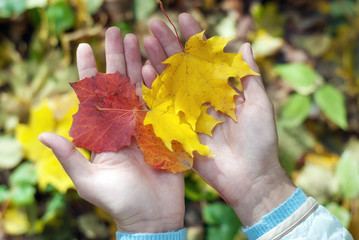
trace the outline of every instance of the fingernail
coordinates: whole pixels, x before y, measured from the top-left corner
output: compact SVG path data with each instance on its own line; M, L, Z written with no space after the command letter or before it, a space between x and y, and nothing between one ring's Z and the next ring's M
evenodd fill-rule
M252 48L251 49L251 45L248 41L247 43L244 44L246 44L245 47L245 51L249 51L247 52L251 55L253 55Z
M43 144L46 146L48 146L46 140L46 135L48 135L48 133L44 132L42 134L41 132L38 136L38 140Z

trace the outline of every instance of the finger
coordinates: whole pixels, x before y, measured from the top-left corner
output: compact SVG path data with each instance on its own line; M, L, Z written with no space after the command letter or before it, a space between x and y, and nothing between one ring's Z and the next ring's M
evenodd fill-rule
M52 149L52 150L66 172L73 181L75 185L79 182L80 178L88 176L89 171L91 167L91 165L88 161L75 147L70 141L63 137L56 134L50 133L45 132L40 134L38 138L43 144Z
M157 77L157 73L153 66L151 65L150 61L146 61L143 67L142 68L142 73L145 85L149 88L151 88L152 84L156 78Z
M139 44L136 36L132 34L127 34L124 39L124 46L126 65L126 69L127 75L130 79L131 83L136 85L137 88L141 88L141 85L143 81L142 74L141 75L142 67L142 62Z
M260 72L258 66L255 61L253 55L253 54L250 43L243 43L239 50L239 53L242 53L242 59L248 64L251 69L258 73Z
M183 51L181 46L176 36L175 35L167 25L162 21L158 20L154 20L151 24L150 26L151 30L154 35L159 41L167 56L169 57L175 54L179 53Z
M77 51L77 65L79 77L81 79L85 79L83 78L94 76L98 72L94 55L93 54L91 47L87 44L86 43L82 43L78 46Z
M123 44L122 35L120 29L116 27L111 27L106 31L105 42L106 66L106 72L109 73L113 73L117 71L118 71L122 74L126 75L126 66L124 48Z
M166 60L167 56L163 48L159 42L155 37L151 36L144 38L144 47L146 51L148 57L151 62L152 65L158 74L162 73L166 67L167 66L161 63Z
M203 31L202 29L194 18L190 14L186 13L183 13L179 15L179 22L182 32L184 35L186 40L187 40L192 36ZM206 38L204 35L204 40L206 40Z
M267 99L267 95L261 78L260 76L247 76L242 79L242 83L244 96L246 100L258 100L258 98L263 98ZM246 43L241 46L239 53L240 52L243 54L242 57L244 61L248 64L251 69L258 73L259 73L259 69L254 59L250 44Z

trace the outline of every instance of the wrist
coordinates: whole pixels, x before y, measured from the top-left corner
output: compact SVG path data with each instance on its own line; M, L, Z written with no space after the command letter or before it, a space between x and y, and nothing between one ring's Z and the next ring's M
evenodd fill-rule
M156 240L173 239L179 240L183 239L184 240L186 239L187 233L186 229L182 229L178 231L165 232L157 233L127 233L119 232L119 230L116 234L116 239L119 240L142 240L147 239Z
M135 221L136 222L128 221L128 222L123 220L119 221L115 219L114 219L117 226L117 230L120 232L127 233L157 233L172 232L177 231L181 229L183 229L184 219L180 213L179 215L169 219L170 218L151 219Z
M284 221L292 215L301 207L307 202L307 197L304 193L300 188L296 188L296 190L286 201L266 215L258 222L251 226L242 228L243 233L247 236L248 239L257 239L261 237L268 232L277 227Z
M246 196L240 196L241 200L237 202L237 204L233 206L233 208L239 218L245 226L250 226L260 221L262 217L271 212L281 204L287 200L296 190L296 187L290 179L286 174L284 170L279 166L277 171L275 171L271 174L265 175L260 177L253 181L252 185L247 192Z

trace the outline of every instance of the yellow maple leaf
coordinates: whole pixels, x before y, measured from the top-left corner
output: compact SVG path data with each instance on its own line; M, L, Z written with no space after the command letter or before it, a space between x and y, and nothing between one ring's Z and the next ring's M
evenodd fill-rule
M30 223L27 215L25 209L18 207L10 206L12 207L7 208L1 220L4 229L7 234L16 235L20 235L24 234L28 232L30 228Z
M161 138L170 149L171 141L175 140L183 144L184 149L192 155L192 151L196 151L202 155L211 155L210 151L203 145L199 142L198 137L193 137L199 132L205 133L211 135L212 130L219 122L206 112L207 108L202 108L203 103L210 103L216 110L228 115L236 120L234 96L239 94L227 83L230 77L237 78L241 78L247 75L258 75L245 63L240 54L226 53L222 51L230 39L216 36L204 41L203 38L204 31L191 37L186 44L185 51L172 56L162 63L168 64L164 72L156 78L151 89L143 87L143 96L147 106L151 109L148 113L145 119L145 124L152 124L156 135ZM236 88L241 89L240 80ZM178 118L184 119L180 122Z
M74 188L74 186L70 178L69 178L59 162L53 154L51 150L42 144L38 139L38 135L43 132L52 132L63 136L69 139L68 130L71 126L72 122L72 116L77 110L77 99L75 94L71 93L72 94L66 94L61 98L46 99L37 107L33 107L30 112L30 119L28 124L19 124L16 129L16 138L22 145L24 150L24 154L26 158L35 163L38 178L39 188L44 190L49 183L61 192L64 193L70 188ZM67 102L68 98L72 99L71 104L67 104L65 108L64 107L63 101ZM84 155L88 158L89 157L87 151L81 150Z
M33 107L30 111L30 115L28 124L19 124L16 128L16 139L22 144L25 157L31 161L36 162L40 160L48 157L51 151L47 151L45 147L38 140L37 136L41 133L47 131L53 132L56 124L51 111L47 106L47 100L44 100L39 107Z

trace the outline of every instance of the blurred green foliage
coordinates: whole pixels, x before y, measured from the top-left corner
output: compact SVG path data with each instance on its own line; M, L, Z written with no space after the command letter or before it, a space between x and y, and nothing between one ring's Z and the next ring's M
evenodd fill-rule
M234 212L229 206L224 203L216 202L218 203L213 203L203 208L202 212L204 221L208 226L206 230L207 232L207 239L211 240L220 239L233 239L236 234L237 234L239 230L242 225L238 219L238 218Z
M206 0L195 1L183 0L163 1L167 12L175 23L179 13L183 11L191 12L209 35L220 34L224 36L235 35L228 49L235 52L243 42L250 41L269 94L273 101L277 115L280 161L295 183L309 195L313 196L348 227L355 239L359 237L359 60L359 0L282 1ZM141 41L149 32L148 23L155 18L165 19L154 0L113 1L107 0L1 0L0 5L0 172L0 239L114 239L116 227L108 215L79 198L72 185L55 179L62 171L50 154L38 146L36 134L46 127L66 135L71 123L68 119L73 110L68 107L76 104L67 82L77 81L75 58L76 45L87 41L92 47L101 72L104 68L104 32L110 26L119 26L123 34L136 33ZM216 192L193 172L185 174L187 207L186 224L189 230L189 239L246 239L239 231L241 225L231 208L225 205ZM20 129L29 133L19 137Z

